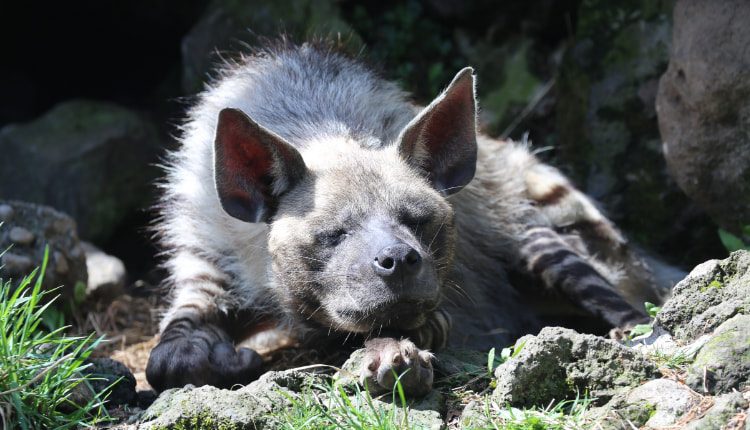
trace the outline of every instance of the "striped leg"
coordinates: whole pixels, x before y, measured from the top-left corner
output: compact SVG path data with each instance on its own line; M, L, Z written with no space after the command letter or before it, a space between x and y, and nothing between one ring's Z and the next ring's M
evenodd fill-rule
M247 348L240 348L236 350L226 331L217 325L185 317L172 321L162 335L159 343L151 352L146 371L147 378L152 387L158 392L174 387L180 387L190 384L198 386L211 385L222 388L229 388L236 384L246 384L257 378L261 374L263 359L254 351Z
M255 351L245 348L235 349L234 341L230 330L247 329L247 322L253 320L251 315L243 315L237 311L224 284L223 275L213 264L198 256L197 252L181 251L170 262L173 274L174 294L172 304L163 321L160 342L151 352L146 371L147 379L154 389L158 391L190 384L198 386L209 385L225 388L238 384L245 384L259 377L263 361Z
M529 272L542 279L547 286L558 291L582 309L606 321L616 327L626 327L645 321L647 318L645 314L639 312L620 296L612 285L596 269L553 230L546 227L536 227L528 230L523 239L521 253Z

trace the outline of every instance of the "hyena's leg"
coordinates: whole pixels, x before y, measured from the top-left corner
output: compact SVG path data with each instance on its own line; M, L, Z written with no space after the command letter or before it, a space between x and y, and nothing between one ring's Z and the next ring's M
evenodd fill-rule
M237 327L240 322L236 310L230 307L222 276L212 265L195 256L182 254L175 259L190 260L190 265L181 264L182 272L178 271L174 281L175 292L173 302L164 320L159 343L152 351L147 365L146 374L148 381L156 391L192 384L197 386L210 385L225 388L238 384L246 384L257 378L261 371L263 360L255 351L245 348L236 349L228 328Z
M432 353L417 346L439 349L446 345L451 320L444 311L438 309L422 327L408 334L413 341L407 338L399 339L386 337L373 339L365 343L366 352L362 362L360 377L361 383L367 386L369 392L374 395L392 391L396 382L396 377L400 376L399 380L405 393L410 396L424 396L432 389L433 378Z
M602 275L576 250L549 227L537 227L528 229L522 240L521 255L529 272L543 280L547 286L560 292L574 304L591 314L604 320L616 327L625 327L644 322L647 318L645 314L638 311L628 303Z
M646 260L634 250L613 223L600 212L588 196L578 190L558 171L552 167L542 164L535 164L527 170L525 177L528 194L539 211L543 213L555 230L574 247L596 258L597 269L603 269L618 291L631 305L639 307L646 301L661 303L669 296L671 285L685 275L681 271L655 259ZM653 271L660 268L659 276Z

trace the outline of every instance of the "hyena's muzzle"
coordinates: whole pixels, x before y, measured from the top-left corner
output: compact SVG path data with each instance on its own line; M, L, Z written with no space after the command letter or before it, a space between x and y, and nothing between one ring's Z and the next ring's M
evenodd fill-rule
M424 324L426 317L438 307L440 297L439 282L433 258L403 226L379 221L370 221L349 247L357 251L351 263L346 266L347 280L329 301L327 308L341 328L355 332L367 332L385 329L412 330Z

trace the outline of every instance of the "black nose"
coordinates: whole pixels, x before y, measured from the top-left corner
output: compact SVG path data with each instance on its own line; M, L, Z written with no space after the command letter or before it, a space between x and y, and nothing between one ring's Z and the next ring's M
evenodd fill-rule
M410 274L416 272L419 268L422 260L418 251L406 244L401 243L388 246L380 250L373 261L373 266L375 271L379 276L384 277L392 276L400 274Z

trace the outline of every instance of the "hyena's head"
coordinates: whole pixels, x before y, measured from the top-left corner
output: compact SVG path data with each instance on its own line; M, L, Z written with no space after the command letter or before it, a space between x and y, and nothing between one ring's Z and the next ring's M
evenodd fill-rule
M412 330L420 327L438 306L444 295L452 265L455 236L453 212L445 197L458 191L471 181L476 167L476 105L471 68L458 74L447 90L405 126L394 144L378 149L366 149L347 138L334 139L299 150L236 109L225 109L220 113L215 144L215 177L221 205L228 214L248 222L268 222L270 227L268 243L276 292L288 312L316 325L348 332L366 333L383 329Z

